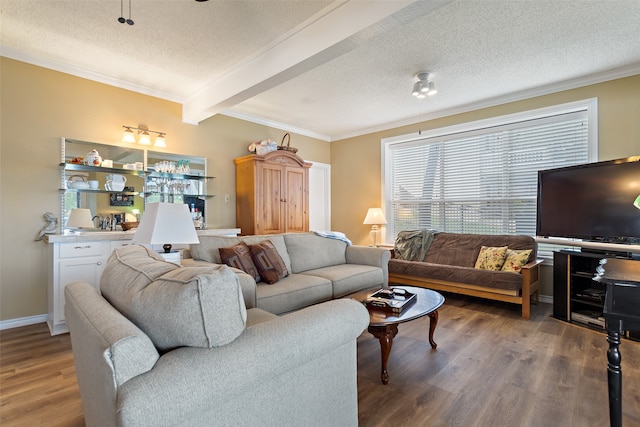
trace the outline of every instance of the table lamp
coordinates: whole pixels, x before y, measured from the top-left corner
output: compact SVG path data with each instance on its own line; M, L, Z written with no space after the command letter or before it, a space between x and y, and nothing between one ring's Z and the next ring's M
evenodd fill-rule
M164 252L159 253L167 261L180 264L180 252L171 252L172 244L184 244L199 243L199 239L196 231L188 208L186 204L158 203L147 204L132 242L154 245L163 245Z
M369 208L365 218L363 224L368 225L372 225L370 233L371 242L371 246L375 247L379 246L380 239L379 238L379 225L386 225L387 223L383 212L381 208Z
M66 224L66 228L88 228L92 229L95 228L90 210L91 209L79 208L74 208L70 210L70 214Z

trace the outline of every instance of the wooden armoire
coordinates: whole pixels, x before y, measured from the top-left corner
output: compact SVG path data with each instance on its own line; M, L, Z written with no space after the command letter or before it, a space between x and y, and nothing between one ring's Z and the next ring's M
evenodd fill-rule
M236 170L236 226L240 228L242 235L254 235L309 231L309 193L309 170L311 163L305 162L301 157L287 150L276 150L263 155L249 155L234 159Z

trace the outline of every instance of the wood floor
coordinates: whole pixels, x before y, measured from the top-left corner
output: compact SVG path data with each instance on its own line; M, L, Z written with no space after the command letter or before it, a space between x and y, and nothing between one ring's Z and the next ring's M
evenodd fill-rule
M606 362L607 343L604 335L550 318L551 305L532 306L532 320L524 321L515 305L446 294L447 300L439 312L439 323L434 337L439 347L435 351L428 345L428 317L400 325L389 360L390 383L385 386L380 381L380 349L378 341L365 331L358 340L359 423L362 427L385 426L577 426L608 426L608 408ZM84 424L68 334L51 337L44 323L0 332L0 426L80 426ZM623 422L625 427L640 426L640 343L624 340L621 346L623 374Z

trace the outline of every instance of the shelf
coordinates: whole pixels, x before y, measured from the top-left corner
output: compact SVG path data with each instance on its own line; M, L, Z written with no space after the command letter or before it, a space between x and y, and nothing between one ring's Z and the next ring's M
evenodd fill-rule
M145 197L154 195L161 196L176 196L189 197L210 198L216 197L215 195L201 194L197 194L175 193L171 193L151 192L145 192L144 195Z
M61 163L60 165L64 170L75 171L84 171L91 172L110 173L125 174L134 175L142 177L146 176L146 172L142 170L127 169L119 168L108 168L97 166L93 166L70 163Z
M215 179L215 177L206 176L198 175L185 174L165 173L158 172L152 171L147 171L147 178L160 178L179 179L192 180Z
M595 273L585 272L577 271L570 274L573 276L593 280Z
M59 189L60 192L71 192L84 193L103 194L107 194L118 193L118 194L134 196L138 195L142 195L142 193L140 192L134 192L114 191L102 190L82 189Z
M593 307L601 309L601 311L604 306L603 302L598 302L584 299L580 298L572 297L571 302L579 304L587 305Z

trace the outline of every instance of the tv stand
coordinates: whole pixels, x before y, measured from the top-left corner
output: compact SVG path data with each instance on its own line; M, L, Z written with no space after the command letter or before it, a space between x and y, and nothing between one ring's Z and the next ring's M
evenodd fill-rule
M597 256L601 258L607 258L630 259L634 259L634 254L630 252L618 251L609 249L605 249L591 248L584 247L579 251L586 255L592 255Z
M600 260L604 258L615 258L608 255L587 251L581 250L562 250L554 252L553 277L553 316L558 319L603 332L605 331L605 319L603 313L606 294L606 286L594 279ZM640 331L638 332L627 332L626 337L640 342ZM628 258L632 262L637 262L640 270L640 260Z

